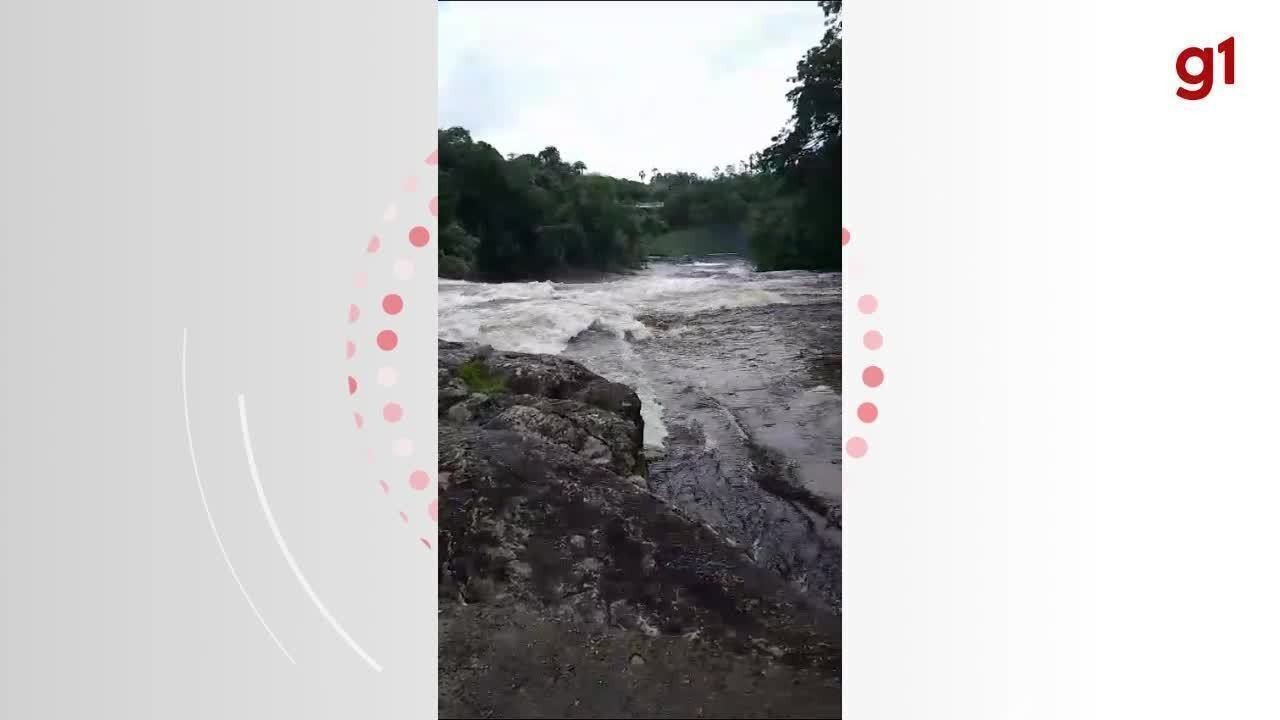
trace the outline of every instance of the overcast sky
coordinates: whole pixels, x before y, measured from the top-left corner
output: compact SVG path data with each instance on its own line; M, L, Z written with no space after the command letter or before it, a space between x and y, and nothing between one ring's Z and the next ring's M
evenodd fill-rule
M534 152L554 144L567 161L583 160L591 171L634 178L641 169L709 171L761 151L792 114L784 95L799 58L822 38L822 12L814 1L795 0L780 2L440 2L439 87L441 128L460 125L504 154Z

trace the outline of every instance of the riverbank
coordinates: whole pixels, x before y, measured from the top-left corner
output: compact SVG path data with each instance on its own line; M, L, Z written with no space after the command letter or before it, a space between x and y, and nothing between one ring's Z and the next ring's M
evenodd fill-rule
M641 399L629 386L607 380L576 362L557 355L495 351L480 345L440 341L438 377L440 404L440 680L442 717L839 717L840 622L835 612L753 560L752 549L679 509L650 486Z
M598 283L620 279L634 274L643 269L638 267L633 269L617 269L608 271L582 268L567 268L535 276L513 277L509 275L502 275L468 272L459 277L441 276L448 280L463 281L480 284L504 284L526 282L548 282L572 284Z

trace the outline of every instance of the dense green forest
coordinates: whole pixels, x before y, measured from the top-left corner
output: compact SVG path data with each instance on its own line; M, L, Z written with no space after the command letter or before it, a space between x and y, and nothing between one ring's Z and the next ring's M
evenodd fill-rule
M826 270L839 268L841 121L841 0L820 0L826 18L824 36L800 61L787 97L794 110L791 120L766 148L748 158L715 168L710 176L651 168L637 173L638 181L589 173L584 163L565 160L553 145L536 154L504 155L488 143L474 140L465 128L455 127L439 131L440 275L495 280L551 277L570 270L618 271L642 266L647 256L738 252L746 254L759 270L800 269Z

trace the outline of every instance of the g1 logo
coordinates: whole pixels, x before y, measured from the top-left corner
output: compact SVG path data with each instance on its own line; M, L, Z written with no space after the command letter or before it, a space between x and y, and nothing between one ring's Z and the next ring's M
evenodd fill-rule
M1178 97L1188 100L1199 100L1208 96L1213 86L1214 74L1213 62L1215 53L1213 48L1188 47L1179 54L1176 63L1176 70L1181 81L1192 88L1179 87L1176 92ZM1224 65L1223 82L1228 85L1234 85L1234 35L1218 44L1216 51L1224 55ZM1200 60L1201 67L1198 73L1191 73L1188 68L1188 62L1194 58Z

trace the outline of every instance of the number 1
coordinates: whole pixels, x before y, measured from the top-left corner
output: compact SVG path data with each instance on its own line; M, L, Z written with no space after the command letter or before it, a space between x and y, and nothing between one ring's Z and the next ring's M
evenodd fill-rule
M1221 42L1217 47L1218 51L1223 54L1225 59L1224 74L1224 82L1229 85L1234 84L1234 35Z

